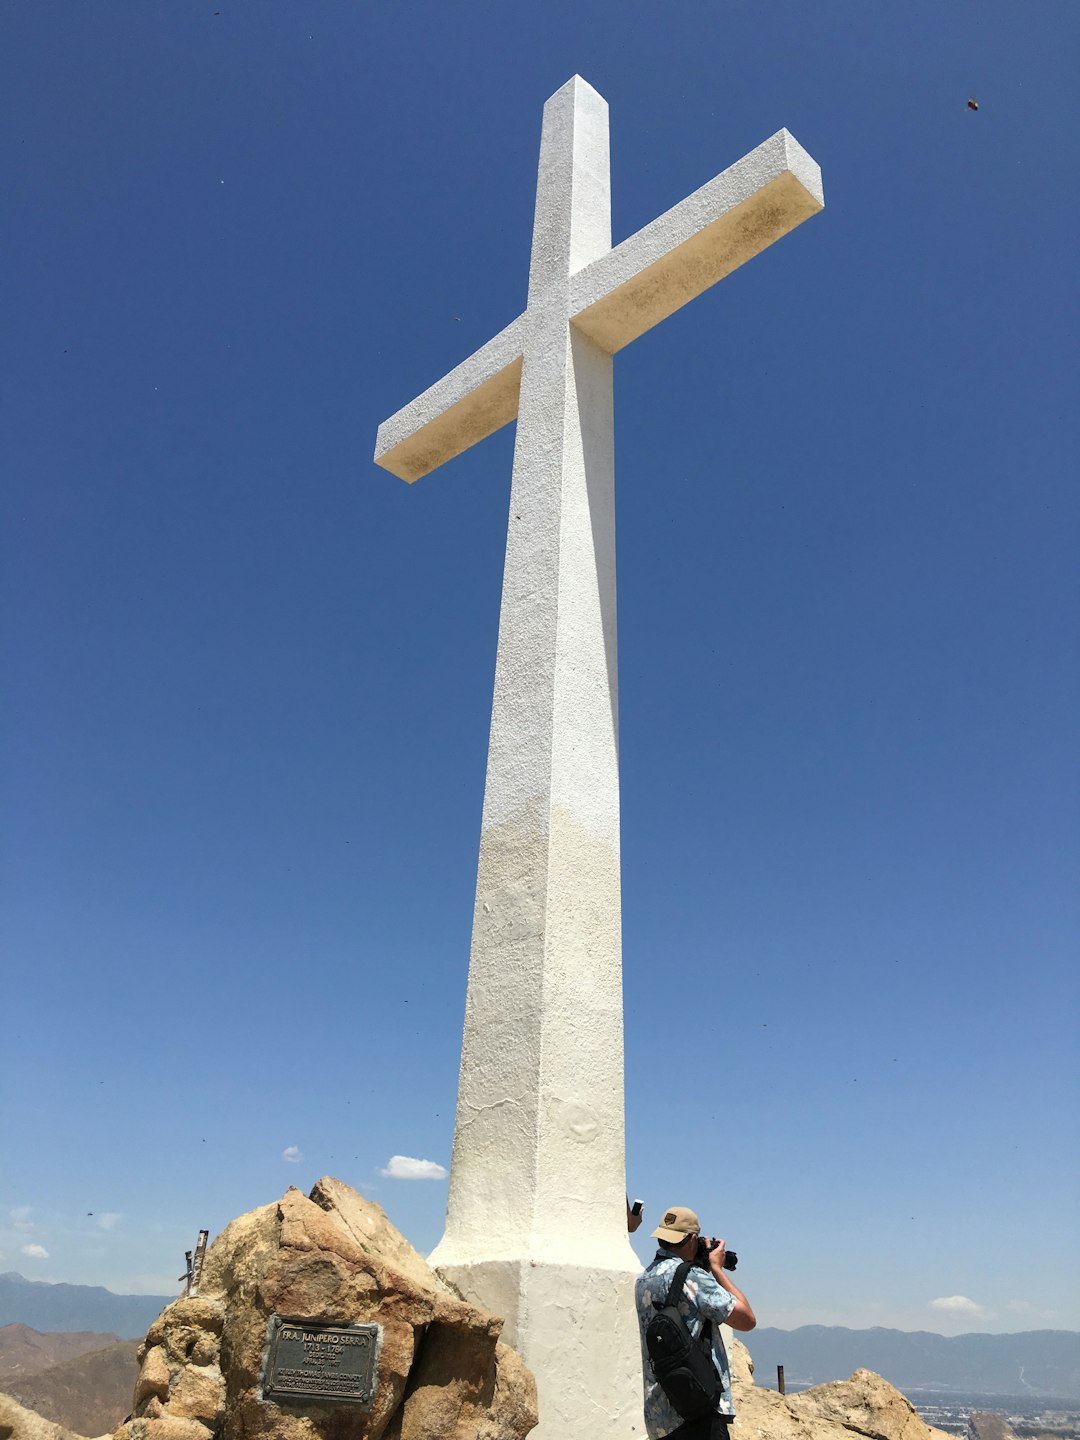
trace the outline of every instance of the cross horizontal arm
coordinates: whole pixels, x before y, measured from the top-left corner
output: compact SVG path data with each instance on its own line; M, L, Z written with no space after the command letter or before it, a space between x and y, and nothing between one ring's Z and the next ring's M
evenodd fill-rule
M480 349L379 427L374 458L376 463L407 482L413 482L516 418L523 351L524 317L520 316Z
M616 352L824 207L820 168L787 130L782 130L677 205L572 277L571 322L611 354Z
M675 207L571 277L569 319L608 353L616 352L824 207L820 168L787 131L783 129ZM408 483L412 483L516 418L525 334L525 315L521 315L493 339L379 427L374 461Z

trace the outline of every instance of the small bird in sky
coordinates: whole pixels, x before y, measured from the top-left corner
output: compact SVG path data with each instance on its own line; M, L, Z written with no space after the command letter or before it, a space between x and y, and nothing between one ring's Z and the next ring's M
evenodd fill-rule
M979 104L975 98L970 98L967 102L967 107L971 110L976 112L979 108Z

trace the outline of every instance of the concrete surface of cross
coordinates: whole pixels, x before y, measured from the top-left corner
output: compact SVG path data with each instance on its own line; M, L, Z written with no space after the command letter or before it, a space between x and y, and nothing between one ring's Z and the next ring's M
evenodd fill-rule
M431 1262L470 1299L507 1318L505 1338L517 1347L537 1377L540 1412L536 1440L627 1440L642 1433L640 1352L631 1291L638 1266L626 1234L617 713L612 355L822 208L820 168L784 129L622 244L611 247L607 103L591 86L574 76L544 106L527 309L492 340L378 428L376 462L411 483L515 418L517 423L493 704L447 1222Z

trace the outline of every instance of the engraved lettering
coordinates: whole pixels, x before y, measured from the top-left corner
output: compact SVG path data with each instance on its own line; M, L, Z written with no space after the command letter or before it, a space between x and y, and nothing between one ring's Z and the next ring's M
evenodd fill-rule
M273 1316L270 1327L268 1352L262 1379L264 1398L302 1407L305 1398L313 1402L332 1401L370 1407L377 1389L376 1361L381 1330L377 1324L345 1325L308 1321L290 1323Z

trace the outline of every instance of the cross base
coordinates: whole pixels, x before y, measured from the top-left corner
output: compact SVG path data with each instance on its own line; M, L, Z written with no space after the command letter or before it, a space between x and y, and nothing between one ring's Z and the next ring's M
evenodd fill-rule
M640 1267L627 1246L628 1258L624 1269L553 1263L526 1257L443 1265L433 1256L437 1272L471 1302L506 1317L503 1339L517 1349L537 1379L539 1422L529 1440L640 1440L644 1435L641 1346L634 1304L634 1282Z

